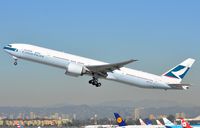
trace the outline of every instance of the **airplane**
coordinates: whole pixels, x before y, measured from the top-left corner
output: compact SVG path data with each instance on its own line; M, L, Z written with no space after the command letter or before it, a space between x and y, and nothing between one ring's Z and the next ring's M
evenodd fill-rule
M163 125L127 125L125 121L119 114L120 113L114 113L114 115L118 125L119 126L115 128L167 128Z
M147 125L141 118L139 119L140 125Z
M181 117L181 124L183 128L193 128L190 124L183 119Z
M22 59L48 65L59 68L65 70L65 74L71 76L76 77L86 75L92 76L92 80L89 80L89 84L91 84L97 87L101 87L101 83L98 81L100 78L115 81L126 84L142 88L159 89L169 90L167 89L185 90L189 89L190 84L182 84L181 82L184 77L191 67L195 60L191 58L187 59L175 67L160 76L140 71L132 69L126 68L124 66L130 63L137 61L132 59L131 60L115 63L110 64L105 62L95 60L66 53L53 50L41 47L28 44L19 44L13 43L15 44L10 44L2 48L13 57L14 61L14 65L17 65L18 59Z
M163 120L164 124L167 128L182 128L182 126L180 125L176 125L166 118L164 116Z
M164 125L158 120L156 120L157 125Z
M18 122L17 124L17 128L24 128L24 126L19 124Z
M182 118L181 119L181 124L183 128L200 128L200 125L191 125Z
M148 119L145 120L145 123L141 118L139 119L140 125L152 125L152 122Z

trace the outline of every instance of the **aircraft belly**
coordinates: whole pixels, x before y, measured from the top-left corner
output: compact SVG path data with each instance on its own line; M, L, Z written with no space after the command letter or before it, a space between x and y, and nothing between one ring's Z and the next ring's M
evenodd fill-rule
M164 85L164 84L159 83L155 83L151 80L144 79L139 77L135 77L127 75L120 73L112 73L112 77L108 77L108 79L110 79L123 83L130 85L136 86L142 88L153 88L157 89L155 88L160 89L169 89L169 87Z

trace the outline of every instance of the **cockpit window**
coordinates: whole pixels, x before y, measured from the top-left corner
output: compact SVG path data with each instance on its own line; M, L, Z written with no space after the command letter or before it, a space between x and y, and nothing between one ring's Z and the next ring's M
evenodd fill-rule
M9 51L7 50L12 51L18 52L18 49L17 48L13 48L12 45L8 45L3 48L3 49Z

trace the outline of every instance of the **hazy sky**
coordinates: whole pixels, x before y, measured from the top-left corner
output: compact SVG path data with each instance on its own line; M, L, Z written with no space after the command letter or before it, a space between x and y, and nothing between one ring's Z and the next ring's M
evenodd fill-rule
M65 103L80 104L97 104L106 101L131 100L131 101L150 100L167 100L176 101L180 103L200 106L200 82L199 78L200 74L200 65L199 61L200 49L200 1L196 0L191 1L177 0L162 1L158 0L149 1L141 0L136 1L128 0L124 1L120 0L81 1L49 0L34 0L30 1L24 0L13 1L9 0L2 0L0 3L0 40L1 44L0 57L1 61L0 72L0 106L39 106L61 104ZM129 59L138 59L138 62L128 65L128 67L153 73L160 75L185 59L189 57L195 58L196 62L189 73L183 81L185 83L190 83L194 85L187 91L175 91L153 90L142 89L104 80L101 81L103 85L99 89L88 84L89 77L72 78L64 74L65 71L44 65L20 60L16 68L13 64L13 59L2 50L3 46L13 42L33 44L82 56L112 63L122 61Z

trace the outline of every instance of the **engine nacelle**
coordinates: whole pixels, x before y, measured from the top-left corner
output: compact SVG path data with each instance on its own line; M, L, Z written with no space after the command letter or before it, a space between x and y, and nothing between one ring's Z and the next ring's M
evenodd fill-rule
M74 63L69 63L69 65L67 67L65 74L68 75L75 77L77 77L84 74L86 71L83 65L78 64Z

